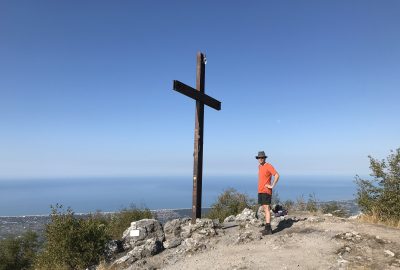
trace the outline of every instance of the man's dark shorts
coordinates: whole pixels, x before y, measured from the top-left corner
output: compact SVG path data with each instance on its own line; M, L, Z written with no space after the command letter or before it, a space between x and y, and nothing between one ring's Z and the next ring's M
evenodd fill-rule
M271 197L273 197L269 194L265 193L258 193L258 204L263 205L270 205L271 203Z

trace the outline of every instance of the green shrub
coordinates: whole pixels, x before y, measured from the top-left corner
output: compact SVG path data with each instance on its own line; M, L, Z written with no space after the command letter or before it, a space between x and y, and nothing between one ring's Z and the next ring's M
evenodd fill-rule
M290 200L287 200L283 202L283 208L287 210L288 211L292 210L294 207L294 201Z
M307 211L313 212L317 212L318 211L318 207L317 200L314 192L313 194L309 194L309 198L307 202L305 207Z
M304 199L304 195L303 194L297 198L296 201L295 205L295 209L299 211L305 211L306 209L306 203Z
M0 270L9 270L26 269L30 269L34 261L36 252L39 247L38 237L36 233L31 231L28 231L20 237L9 237L3 240L0 240Z
M211 205L211 210L208 212L207 217L213 219L218 219L221 223L227 217L231 215L236 215L240 213L244 208L250 208L254 204L254 200L249 198L248 195L237 192L234 188L229 188L219 195L216 202Z
M379 161L369 156L370 162L370 168L372 171L371 176L374 177L370 180L362 179L357 175L355 181L358 187L357 192L357 202L364 214L376 216L378 220L396 224L400 224L400 147L395 151L391 151L391 154L387 157L386 161L384 160Z
M82 218L75 216L73 212L69 207L65 213L59 204L52 208L51 221L46 227L45 234L46 241L43 249L39 254L36 262L35 267L39 269L85 269L92 265L98 264L104 256L105 247L110 239L106 225L103 220L93 216Z
M335 216L342 217L346 217L348 216L348 212L337 202L327 202L329 203L324 203L321 208L322 212L322 213L326 214L329 213Z
M124 231L130 226L131 222L143 219L149 219L154 217L149 209L138 209L133 205L129 208L125 208L121 210L117 213L113 214L108 221L108 229L110 236L114 239L120 239Z

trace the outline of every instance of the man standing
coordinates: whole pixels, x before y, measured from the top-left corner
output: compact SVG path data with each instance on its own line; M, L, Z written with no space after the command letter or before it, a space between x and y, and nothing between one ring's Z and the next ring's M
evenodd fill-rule
M279 174L271 164L265 162L267 157L264 152L265 151L260 151L256 157L259 162L258 185L258 204L262 206L265 212L265 221L266 219L265 229L261 231L263 235L268 235L272 234L272 229L270 224L271 216L270 211L270 207L272 195L272 190L276 185L279 179ZM271 179L274 175L274 180L271 186Z

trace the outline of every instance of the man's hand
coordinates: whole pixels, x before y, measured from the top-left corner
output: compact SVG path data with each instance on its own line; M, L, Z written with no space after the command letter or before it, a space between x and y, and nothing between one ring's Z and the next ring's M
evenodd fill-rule
M268 184L266 184L265 187L271 189L273 189L273 186Z

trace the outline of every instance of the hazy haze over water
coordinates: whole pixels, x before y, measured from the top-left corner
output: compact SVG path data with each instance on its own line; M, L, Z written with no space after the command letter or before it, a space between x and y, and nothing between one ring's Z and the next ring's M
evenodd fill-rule
M0 180L0 216L13 215L25 215L46 214L50 213L50 206L59 203L65 206L69 206L76 212L92 212L97 210L108 211L116 211L133 203L137 206L144 206L152 209L175 208L190 208L192 199L192 176L180 177L137 177L115 178L53 179ZM303 194L306 201L309 194L314 193L319 201L353 199L356 189L354 182L354 176L288 176L282 175L276 190L282 200L290 199L294 200ZM257 176L203 176L203 208L211 205L222 191L230 187L247 194L251 197L256 198L257 192Z

